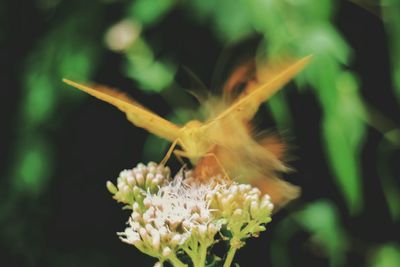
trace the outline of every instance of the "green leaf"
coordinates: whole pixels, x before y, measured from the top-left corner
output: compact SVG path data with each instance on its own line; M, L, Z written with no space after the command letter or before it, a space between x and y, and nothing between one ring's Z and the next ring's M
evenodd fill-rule
M358 92L358 84L354 75L349 72L341 71L338 64L335 59L329 56L318 55L306 71L305 75L310 81L315 88L318 88L318 97L322 105L323 113L322 129L326 151L335 180L346 201L348 207L351 213L355 214L361 211L363 201L362 190L362 183L359 160L361 145L364 139L365 132L364 111L364 107Z
M323 124L323 128L326 146L331 165L335 175L335 180L344 196L351 213L355 214L361 210L363 201L362 190L362 180L360 170L360 161L359 163L361 144L363 143L365 132L365 124L363 120L365 116L364 107L358 93L358 83L354 76L348 72L337 72L335 92L329 98L325 96L324 101L329 101L330 103L323 106L325 112Z
M201 0L193 0L195 1L190 1L189 6L194 9L193 13L202 21L208 23L212 23L212 27L216 33L216 37L220 39L224 43L231 43L236 42L248 36L254 32L252 24L253 19L247 9L248 1L238 0L233 2L229 0L211 1Z
M24 111L23 112L24 120L30 125L34 125L45 122L52 115L52 111L54 107L56 99L52 81L49 76L35 72L30 74L27 78L27 93L25 97L25 102L23 106Z
M385 5L382 9L383 16L385 27L388 37L388 43L390 51L391 56L390 57L392 65L392 78L396 96L399 103L400 103L400 61L398 60L400 57L400 15L399 17L400 9L400 2L395 0L388 0L383 3Z
M293 215L299 223L312 234L311 240L316 243L316 245L322 246L325 250L330 261L330 266L342 266L345 259L345 253L348 247L346 234L342 228L339 219L339 215L335 207L331 202L325 201L320 201L308 205L301 211Z
M28 193L31 195L38 195L45 189L53 166L53 161L51 156L51 152L44 140L40 140L40 138L31 138L21 147L21 151L18 155L18 160L14 168L14 172L12 181L15 192L23 192Z
M391 267L400 266L400 247L398 244L390 243L385 245L384 245L378 249L375 253L369 266L370 267Z
M346 134L347 129L345 129L340 118L336 117L337 116L326 115L323 122L323 126L326 148L334 174L335 180L344 196L351 213L358 213L362 207L362 194L361 177L359 169L359 160L356 156L356 151L351 146L349 142L348 137Z
M144 90L156 92L160 92L167 87L171 85L174 79L175 72L175 68L171 65L163 63L159 61L154 61L147 65L135 64L128 67L126 72L129 76L134 78L140 84L140 88Z
M124 68L126 75L137 81L142 90L154 92L160 92L172 84L175 76L176 68L173 64L155 59L154 54L150 47L142 38L138 38L132 47L127 51L126 56L127 61Z
M285 98L285 95L283 91L281 91L276 94L267 102L273 116L278 127L281 132L287 131L288 129L292 128L293 125L292 118L289 106Z
M132 5L128 8L128 15L134 20L140 23L144 26L149 26L156 23L174 6L177 1L175 0L154 0L150 1L144 0L136 0L132 1Z
M381 178L380 181L389 210L391 216L394 221L400 221L400 189L396 182L396 180L392 173L390 164L391 158L395 153L397 148L390 143L385 140L382 140L378 148L378 162L377 162L379 174Z

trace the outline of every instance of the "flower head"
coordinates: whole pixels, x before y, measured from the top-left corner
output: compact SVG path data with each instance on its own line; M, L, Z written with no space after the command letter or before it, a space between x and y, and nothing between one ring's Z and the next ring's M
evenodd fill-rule
M171 181L169 168L150 163L146 165L140 164L131 170L122 171L118 178L117 187L110 183L106 184L115 199L128 205L132 210L126 229L118 234L123 242L133 245L143 252L159 259L159 265L168 260L174 265L181 260L176 256L184 253L191 259L194 266L204 266L208 249L223 236L223 240L229 240L230 246L236 250L244 245L244 240L251 236L257 236L260 232L265 230L265 224L269 222L273 206L268 195L262 195L258 189L246 184L240 184L217 177L201 181L192 176L190 171L186 172L182 171ZM225 231L220 232L222 227ZM221 235L216 235L219 231Z
M151 162L146 165L140 163L132 169L125 170L121 171L117 180L117 187L108 180L107 185L108 190L112 193L117 201L132 206L135 201L141 204L144 198L148 192L157 192L159 187L167 183L170 179L170 169L162 165L158 165L153 162Z
M265 230L265 224L271 221L271 214L273 207L269 195L263 195L262 197L260 190L247 184L231 183L222 187L216 193L211 195L211 207L217 212L219 217L223 218L227 230L231 232L232 238L237 240L239 248L243 244L242 240L251 236L257 236L260 232Z
M143 251L160 259L167 259L170 255L186 245L190 248L190 242L194 240L208 240L208 243L212 243L214 239L214 235L219 231L220 225L213 215L207 195L214 190L206 185L197 184L192 186L183 183L181 178L177 177L176 179L165 185L160 188L157 193L148 192L143 200L144 208L143 210L138 203L133 203L133 211L128 222L128 226L123 233L118 233L122 241L134 245Z

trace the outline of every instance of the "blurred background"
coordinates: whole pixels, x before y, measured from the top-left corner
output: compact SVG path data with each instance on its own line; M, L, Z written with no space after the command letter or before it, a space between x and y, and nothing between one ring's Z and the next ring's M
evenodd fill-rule
M119 88L159 114L178 123L183 123L194 116L199 105L185 90L200 88L202 83L213 93L219 93L221 84L235 65L260 53L270 56L289 54L295 57L314 54L313 60L306 70L264 105L257 115L256 122L259 129L271 129L284 137L290 148L291 164L296 171L285 176L288 180L302 187L302 196L274 216L269 228L258 239L250 239L235 259L242 266L253 266L257 257L257 266L298 267L339 266L400 267L400 2L396 0L296 0L151 0L95 0L89 1L67 0L2 0L0 4L1 113L0 168L0 261L7 266L153 266L154 260L120 241L115 232L123 230L129 213L112 199L105 186L107 180L114 181L122 169L131 168L140 162L160 161L167 148L167 143L130 124L119 110L64 85L60 80L65 77L82 82L94 82ZM171 166L176 170L180 166L172 159Z

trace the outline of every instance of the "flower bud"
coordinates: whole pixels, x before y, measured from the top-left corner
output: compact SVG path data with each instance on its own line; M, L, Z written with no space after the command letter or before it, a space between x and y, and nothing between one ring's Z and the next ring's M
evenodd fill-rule
M233 216L237 217L242 216L243 212L243 210L239 208L238 208L234 210L233 215Z
M131 190L130 189L128 185L124 185L121 191L125 194L129 194Z
M252 201L250 205L250 213L252 217L256 217L259 210L257 201Z
M165 258L166 257L170 256L172 252L171 248L167 247L165 247L162 252L162 254Z
M160 247L160 235L158 231L155 230L151 232L152 236L152 246L154 250L158 251Z
M176 246L180 244L181 242L182 236L180 234L176 234L171 238L170 243L172 246Z
M134 177L131 175L130 174L127 178L127 183L132 186L136 185L136 181Z
M146 223L145 228L148 233L152 233L150 234L153 235L153 231L155 231L155 229L150 223Z
M200 236L205 236L207 232L207 226L203 224L199 224L201 225L198 225L197 230L198 228L198 232Z
M154 179L154 175L153 173L149 173L146 175L145 182L145 186L146 188L150 186L151 186L152 180Z
M141 227L139 230L140 237L144 240L148 240L149 238L149 236L146 230L144 229L146 228Z
M139 186L143 186L144 182L144 178L142 173L139 173L135 175L135 176L137 183Z
M143 216L139 213L134 211L133 213L132 211L131 218L135 221L139 221L142 217Z
M133 210L135 211L139 211L140 209L140 207L138 203L136 202L134 202L132 206Z
M106 182L106 186L108 190L111 194L116 194L118 191L117 187L112 183L113 182L108 181Z

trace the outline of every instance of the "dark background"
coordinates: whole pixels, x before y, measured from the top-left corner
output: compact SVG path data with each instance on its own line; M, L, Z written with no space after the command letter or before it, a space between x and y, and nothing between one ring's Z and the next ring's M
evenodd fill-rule
M148 135L144 130L132 126L118 110L91 97L82 97L77 93L72 97L65 97L63 92L52 109L50 118L30 132L23 111L25 88L24 76L30 66L41 66L41 59L30 60L30 52L40 46L46 46L42 39L77 8L85 9L88 16L96 3L84 4L77 1L62 1L56 8L44 10L34 1L3 1L0 5L1 30L0 41L1 82L0 96L1 100L0 179L0 261L6 266L151 266L155 261L120 241L115 234L123 229L129 213L121 210L121 206L114 201L105 187L106 180L114 181L122 169L130 168L143 160L143 146ZM340 222L348 238L348 248L344 249L345 266L367 266L376 248L386 243L399 241L399 223L391 217L380 181L378 161L383 138L382 133L368 125L360 157L364 199L363 209L357 216L350 213L329 169L320 132L321 108L313 92L293 90L292 84L287 87L287 98L294 123L293 129L287 134L293 159L290 164L297 170L286 178L302 187L302 197L274 216L268 230L258 238L250 240L238 254L236 260L242 266L271 266L273 256L270 247L279 240L279 225L306 204L319 200L328 200L335 204ZM400 124L399 107L395 99L390 78L390 58L385 30L382 19L347 1L338 2L334 24L353 49L352 63L348 68L358 75L361 82L360 92L364 100L385 118ZM166 53L182 66L187 66L209 87L218 59L226 49L209 29L191 19L183 8L176 8L155 25L148 28L144 33L148 40L162 40L158 54ZM138 85L119 71L123 62L121 55L102 48L101 54L93 64L91 80L123 89L143 104L164 117L173 109L162 95L141 91ZM40 163L52 165L41 189L34 192L14 184L13 179L23 147L31 142L30 138L38 133L53 147L48 161ZM309 242L313 234L294 220L289 228L295 231L286 247L292 266L330 266L330 255L317 243ZM107 27L121 16L126 6L122 1L104 6L101 13L103 18L96 28L88 29L101 46L102 35ZM260 38L256 36L238 43L231 50L229 59L247 54L259 44ZM393 147L393 151L386 159L389 171L399 187L400 167L400 151ZM263 107L260 124L275 128L272 115ZM184 87L188 79L180 67L176 76L178 82ZM72 90L60 82L56 90ZM176 170L179 166L172 160L171 164Z

